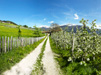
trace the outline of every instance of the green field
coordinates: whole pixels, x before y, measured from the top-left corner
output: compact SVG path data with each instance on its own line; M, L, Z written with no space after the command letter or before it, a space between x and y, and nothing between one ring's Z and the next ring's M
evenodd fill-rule
M5 23L0 23L0 36L10 36L17 37L18 35L18 27L17 29L18 25L16 25ZM33 37L37 36L33 34L34 32L34 30L27 28L25 28L21 26L21 37ZM42 36L42 35L41 34L41 36Z

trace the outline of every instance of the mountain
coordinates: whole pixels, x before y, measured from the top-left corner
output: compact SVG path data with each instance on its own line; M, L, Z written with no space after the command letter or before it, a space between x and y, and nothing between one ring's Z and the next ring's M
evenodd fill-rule
M45 31L47 31L51 28L45 27L41 27L40 26L41 30Z
M73 27L75 33L76 32L76 28L77 26L79 30L81 27L81 25L72 25L68 26L68 29L66 29L67 25L63 25L59 27L63 28L61 29L64 30L71 31ZM50 28L45 27L41 27L41 31L42 30L48 31Z
M80 25L70 25L69 24L68 29L66 29L67 25L61 25L63 26L59 26L63 29L61 30L65 30L69 32L72 30L73 27L74 32L76 32L76 28L77 26L79 30L82 26Z
M80 31L80 28L83 26L81 25L69 25L67 30L66 27L67 29L67 25L61 25L63 26L59 26L63 29L61 30L65 30L69 32L72 30L73 27L74 32L76 32L76 28L77 26ZM48 31L50 28L45 27L41 27L41 30ZM98 29L97 33L100 34L101 34L101 29ZM87 27L88 32L90 32L89 28Z

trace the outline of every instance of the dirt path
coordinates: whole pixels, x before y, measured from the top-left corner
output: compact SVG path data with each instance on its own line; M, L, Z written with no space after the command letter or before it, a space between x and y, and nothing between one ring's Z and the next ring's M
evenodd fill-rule
M33 69L33 63L34 65L36 61L39 54L40 54L42 46L45 40L36 48L36 49L29 54L23 59L9 70L8 70L2 74L7 75L30 75L30 74Z
M44 53L43 60L42 61L45 72L44 75L60 75L59 72L59 68L58 70L57 65L54 59L54 56L51 49L49 41L49 37L46 44L46 47Z

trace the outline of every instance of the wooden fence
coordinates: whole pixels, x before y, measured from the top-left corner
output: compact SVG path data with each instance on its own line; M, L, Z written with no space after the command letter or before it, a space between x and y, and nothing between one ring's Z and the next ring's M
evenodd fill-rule
M29 38L22 38L8 37L0 37L0 53L5 53L3 52L7 53L6 52L11 50L15 48L27 46L26 45L34 44L33 43L42 39L43 38L45 37L41 37L31 38L33 37Z

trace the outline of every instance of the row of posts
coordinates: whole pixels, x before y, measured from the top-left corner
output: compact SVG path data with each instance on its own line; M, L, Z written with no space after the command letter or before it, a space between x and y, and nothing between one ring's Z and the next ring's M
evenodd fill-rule
M6 37L0 37L0 53L5 53L3 52L7 53L6 52L11 50L15 48L27 46L26 45L34 44L33 43L42 39L43 38L45 37L41 37L31 38L33 37L29 38L22 38L24 37L20 38L12 37L8 37L4 36Z

